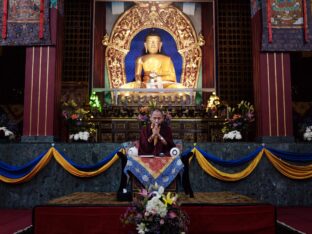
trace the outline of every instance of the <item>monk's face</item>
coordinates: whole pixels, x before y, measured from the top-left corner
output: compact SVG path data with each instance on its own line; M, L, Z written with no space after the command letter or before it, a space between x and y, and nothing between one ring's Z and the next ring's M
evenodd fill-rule
M163 121L163 116L161 112L156 110L156 111L153 112L150 118L152 124L156 124L158 125L162 123Z
M160 51L162 44L161 40L159 36L149 36L146 38L146 42L144 44L147 51L151 54L156 54Z

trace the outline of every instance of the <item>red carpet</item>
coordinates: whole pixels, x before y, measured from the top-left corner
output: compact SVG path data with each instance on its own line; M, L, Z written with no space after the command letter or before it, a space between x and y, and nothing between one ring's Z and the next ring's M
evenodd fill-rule
M274 207L269 205L259 205L257 206L199 206L196 207L192 206L184 207L190 217L191 223L189 229L191 234L236 234L275 234L275 216ZM78 233L85 234L93 233L110 234L116 234L135 233L128 230L121 225L120 217L125 211L127 207L73 207L41 206L34 209L34 229L36 234Z
M1 209L0 212L0 233L3 234L11 234L17 231L25 228L31 225L32 223L32 211L28 209L22 209L24 210L16 209Z
M285 224L292 229L298 231L302 233L312 233L312 207L281 207L277 208L277 218L278 222Z
M61 233L98 234L122 234L137 233L121 226L120 217L125 211L129 203L116 201L114 194L102 193L76 193L51 201L49 205L35 207L33 211L33 216L34 234L57 234ZM275 234L275 207L271 205L261 203L245 196L231 193L195 193L195 198L181 198L182 208L186 210L190 218L191 223L189 228L190 234L203 234L207 233L212 234Z
M190 225L189 229L191 234L254 234L275 234L275 208L271 205L265 205L237 206L233 205L221 206L209 206L192 206L184 207L190 218Z

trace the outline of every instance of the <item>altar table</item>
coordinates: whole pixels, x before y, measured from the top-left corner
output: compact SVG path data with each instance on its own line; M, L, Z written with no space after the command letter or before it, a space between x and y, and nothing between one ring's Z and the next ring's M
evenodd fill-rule
M169 186L174 180L180 172L184 167L180 157L131 157L127 156L127 163L124 169L124 173L129 176L129 171L141 182L143 186L147 189L152 185L159 184L157 185L162 186L165 188Z

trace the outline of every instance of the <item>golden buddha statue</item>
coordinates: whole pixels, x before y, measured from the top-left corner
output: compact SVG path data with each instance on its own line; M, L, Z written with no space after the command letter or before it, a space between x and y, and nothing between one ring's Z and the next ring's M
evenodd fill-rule
M162 45L161 37L157 34L151 33L146 36L144 46L147 54L137 58L135 66L135 81L120 86L120 88L186 88L182 84L178 83L177 84L176 75L173 63L170 57L160 53ZM141 76L143 71L143 77Z

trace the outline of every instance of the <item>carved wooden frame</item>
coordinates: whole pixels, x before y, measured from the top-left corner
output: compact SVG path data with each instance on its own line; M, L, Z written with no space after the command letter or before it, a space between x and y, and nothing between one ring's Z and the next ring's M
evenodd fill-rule
M188 88L196 88L201 65L202 53L200 46L204 44L203 38L197 36L194 27L188 17L182 13L179 9L169 3L143 2L138 3L122 14L115 24L112 30L111 36L103 39L103 44L107 46L105 54L106 56L106 62L110 84L110 88L117 88L126 83L125 62L125 58L130 49L132 39L141 31L148 28L159 28L168 32L174 39L177 45L178 52L181 54L183 62L182 64L181 83Z

